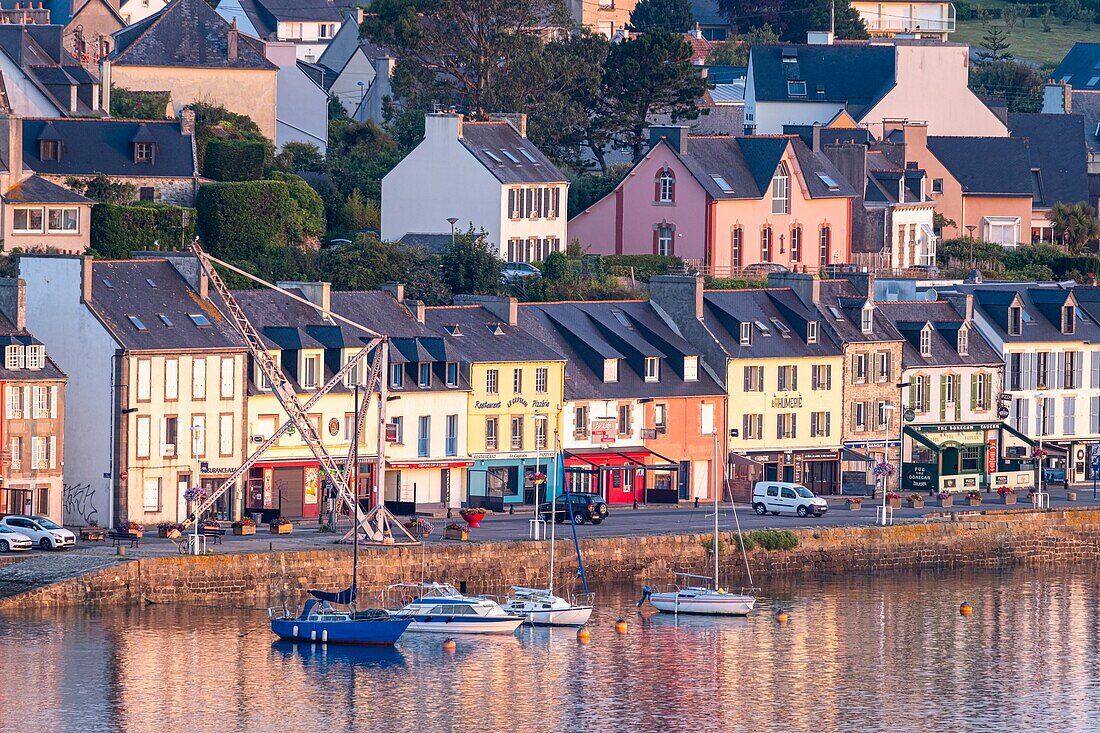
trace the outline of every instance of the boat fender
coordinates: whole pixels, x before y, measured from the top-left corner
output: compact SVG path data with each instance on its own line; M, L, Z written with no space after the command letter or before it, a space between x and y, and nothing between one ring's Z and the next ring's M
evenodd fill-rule
M644 585L642 591L642 596L637 603L637 607L641 607L650 597L653 591L651 587L647 585Z
M323 643L327 643L328 639L328 630L323 628L322 633L322 641Z

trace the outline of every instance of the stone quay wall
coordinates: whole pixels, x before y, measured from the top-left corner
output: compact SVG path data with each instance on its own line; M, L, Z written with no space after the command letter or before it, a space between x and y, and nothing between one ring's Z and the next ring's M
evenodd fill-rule
M881 527L869 526L794 530L800 544L790 551L754 550L748 554L756 586L766 585L769 576L862 573L1047 564L1061 566L1100 561L1100 509L1053 511L995 511L949 520ZM308 588L335 590L350 585L350 547L309 551L281 551L196 557L172 556L130 560L0 600L0 610L153 602L256 606L298 604ZM361 550L360 585L363 592L378 593L386 584L423 579L465 583L470 592L503 593L509 585L544 585L548 568L548 542L524 541L492 543L448 543L406 548L372 548ZM656 535L582 540L581 546L590 585L618 582L661 584L673 581L675 571L707 573L711 561L701 541L709 535ZM576 587L576 557L568 540L557 545L557 588ZM731 588L743 584L743 563L736 545L727 541L722 547L724 573Z

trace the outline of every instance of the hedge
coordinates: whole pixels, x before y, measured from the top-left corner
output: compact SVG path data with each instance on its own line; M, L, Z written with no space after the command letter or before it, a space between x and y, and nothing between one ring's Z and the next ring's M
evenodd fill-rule
M214 180L224 182L257 180L263 178L265 157L265 143L257 140L228 140L214 137L207 142L202 169L203 175Z
M325 215L324 202L318 193L300 176L293 174L278 172L274 172L271 178L285 182L288 186L288 192L298 211L297 225L300 235L319 238L325 235Z
M196 217L194 209L150 202L141 202L130 205L99 203L91 208L90 251L97 257L109 259L122 259L130 257L131 251L150 249L157 241L162 249L177 249L189 243L194 238ZM188 223L180 227L185 214Z
M236 260L267 260L275 255L274 249L286 245L288 232L296 228L297 209L290 196L288 184L282 181L262 180L256 181L206 184L200 187L196 202L199 233L210 252L223 259Z
M655 255L608 255L601 258L603 269L609 274L621 276L630 276L632 267L634 278L647 283L653 276L664 275L682 269L684 263L680 258Z

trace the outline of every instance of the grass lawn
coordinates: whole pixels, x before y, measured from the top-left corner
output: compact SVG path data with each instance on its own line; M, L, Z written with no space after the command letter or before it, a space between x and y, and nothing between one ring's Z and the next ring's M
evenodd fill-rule
M1074 43L1079 41L1100 43L1100 25L1093 25L1086 31L1080 22L1075 22L1069 26L1062 25L1061 21L1055 20L1051 32L1043 33L1040 18L1028 18L1026 26L1017 26L1008 36L1011 46L1008 50L1017 58L1038 63L1045 69L1051 69L1059 63ZM957 22L957 31L948 37L951 42L964 43L977 48L986 30L979 20Z

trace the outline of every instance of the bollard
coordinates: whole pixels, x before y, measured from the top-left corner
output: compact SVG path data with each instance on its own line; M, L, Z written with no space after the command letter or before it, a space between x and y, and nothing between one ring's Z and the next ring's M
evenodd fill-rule
M781 624L786 624L789 620L789 612L781 610L776 615L776 621Z
M116 555L121 556L126 556L126 548L120 543L116 548Z
M273 551L273 542L270 542L269 540L269 551Z
M968 602L964 602L960 605L959 609L960 615L968 617L973 614L973 609L972 605Z

